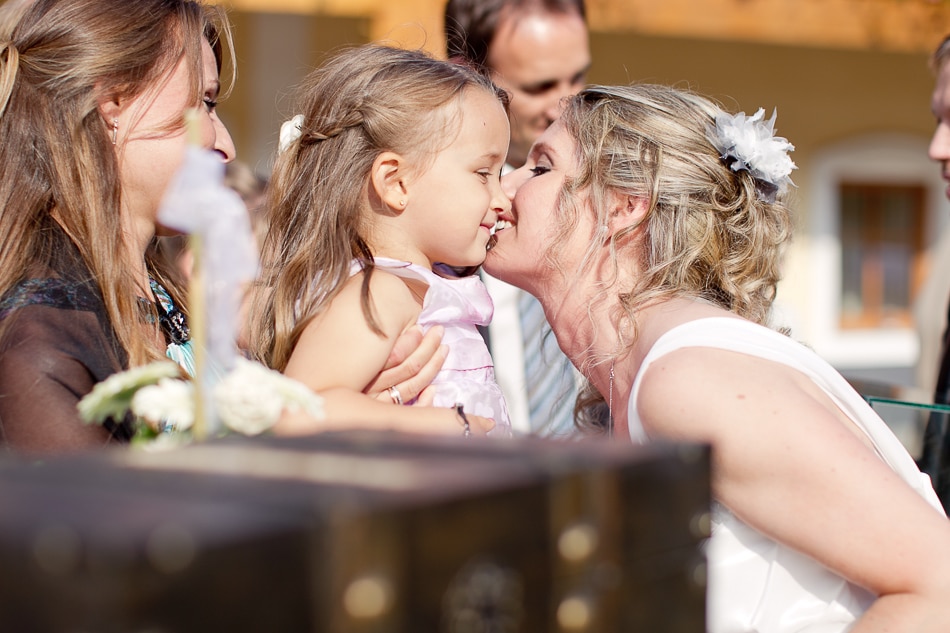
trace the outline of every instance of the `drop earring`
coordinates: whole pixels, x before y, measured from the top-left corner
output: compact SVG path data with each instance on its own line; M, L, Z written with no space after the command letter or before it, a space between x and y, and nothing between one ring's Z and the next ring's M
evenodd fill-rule
M114 118L112 124L112 144L116 146L117 140L118 122L117 118Z

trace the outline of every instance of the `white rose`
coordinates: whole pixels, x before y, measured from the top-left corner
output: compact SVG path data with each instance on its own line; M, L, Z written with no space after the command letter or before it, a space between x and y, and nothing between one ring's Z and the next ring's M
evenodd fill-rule
M302 410L310 416L319 420L324 419L323 398L317 394L304 384L278 373L279 380L275 381L275 385L282 397L285 408L292 411L297 410Z
M213 394L216 412L223 423L232 430L247 435L257 435L272 427L279 419L284 406L281 396L274 388L267 369L256 363L238 359L234 369L215 386Z
M138 390L132 399L131 410L137 416L146 420L154 427L159 427L163 424L170 426L176 430L183 431L193 426L195 413L194 388L190 381L163 378L157 384L143 387Z
M85 422L101 422L110 417L121 418L129 408L131 399L138 390L147 385L153 385L164 378L172 378L179 375L181 369L172 361L158 361L146 365L137 367L112 375L95 385L91 392L84 397L77 405L80 415Z
M223 423L231 429L246 435L257 435L272 427L279 419L284 409L302 409L317 419L323 418L322 398L302 384L258 363L238 357L234 369L214 387L214 400L217 413Z

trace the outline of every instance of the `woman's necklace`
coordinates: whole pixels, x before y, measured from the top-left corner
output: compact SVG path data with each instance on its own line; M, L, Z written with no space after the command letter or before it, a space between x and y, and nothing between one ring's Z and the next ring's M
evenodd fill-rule
M613 432L614 420L612 411L613 407L614 368L615 361L612 361L609 374L608 412L608 427L607 432L608 438L612 438Z

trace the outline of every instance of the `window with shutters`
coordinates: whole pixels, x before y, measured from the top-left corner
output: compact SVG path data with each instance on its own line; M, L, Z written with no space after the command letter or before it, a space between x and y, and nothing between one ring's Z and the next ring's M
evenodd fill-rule
M925 187L921 185L885 185L854 183L841 183L840 188L841 270L841 328L874 328L907 327L911 325L911 306L924 274Z

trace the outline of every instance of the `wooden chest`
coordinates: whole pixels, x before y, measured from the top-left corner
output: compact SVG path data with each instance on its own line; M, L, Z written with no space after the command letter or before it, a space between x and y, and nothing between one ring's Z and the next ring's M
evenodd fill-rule
M97 457L0 464L0 631L317 631L361 633L594 631L598 632L704 632L705 569L701 546L709 531L709 454L705 446L665 445L638 448L600 442L564 443L536 440L507 441L444 439L351 431L297 439L244 438L198 444L168 452L114 451Z

